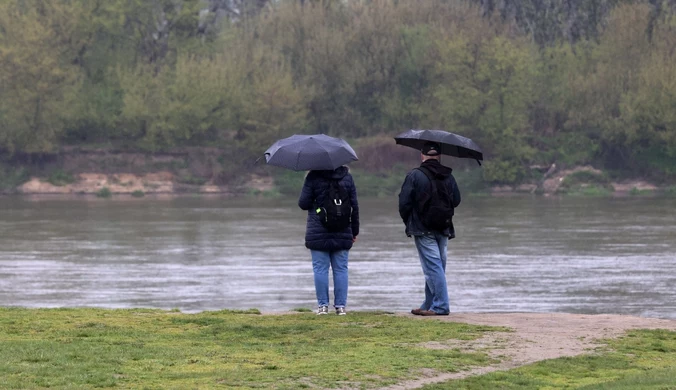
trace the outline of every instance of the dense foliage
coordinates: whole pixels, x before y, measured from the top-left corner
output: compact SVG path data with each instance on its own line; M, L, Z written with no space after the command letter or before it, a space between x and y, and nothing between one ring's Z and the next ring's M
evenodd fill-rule
M68 145L94 145L155 151L178 146L212 146L235 149L242 157L260 153L275 139L295 133L324 133L354 139L382 134L392 135L409 128L440 128L457 132L477 140L486 154L485 179L494 183L515 183L529 178L531 166L592 164L627 176L636 175L672 182L676 177L676 18L673 13L676 2L615 0L568 2L541 0L442 0L258 1L254 2L187 0L9 0L0 2L0 153L5 156L50 154Z

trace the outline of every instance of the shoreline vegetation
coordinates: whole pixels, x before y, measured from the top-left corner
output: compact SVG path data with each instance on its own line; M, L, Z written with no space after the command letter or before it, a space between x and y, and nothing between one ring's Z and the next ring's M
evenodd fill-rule
M615 389L669 389L676 381L676 321L607 314L585 315L558 313L455 313L443 318L420 318L407 313L371 312L351 312L346 316L317 316L307 308L281 313L261 313L257 310L225 310L186 314L178 310L69 308L39 309L0 307L0 387L28 389L47 388L258 388L291 389L305 388L454 389L558 389L581 388L588 390Z
M148 195L213 194L232 196L265 196L296 195L302 185L305 172L294 172L266 165L263 159L248 159L235 166L226 157L228 151L222 148L177 148L163 152L124 151L107 148L67 148L58 153L43 156L38 159L17 159L10 163L0 163L0 194L31 195L93 196L104 198L123 195L141 198ZM658 185L643 179L625 178L612 171L602 171L590 165L558 167L556 163L530 167L529 178L516 183L491 183L485 180L483 168L473 161L444 157L442 163L452 167L463 192L467 194L500 196L516 194L531 194L547 196L617 196L676 195L676 186ZM396 145L390 137L382 136L354 141L360 160L349 165L361 196L387 197L397 195L406 172L420 164L418 153L411 149Z

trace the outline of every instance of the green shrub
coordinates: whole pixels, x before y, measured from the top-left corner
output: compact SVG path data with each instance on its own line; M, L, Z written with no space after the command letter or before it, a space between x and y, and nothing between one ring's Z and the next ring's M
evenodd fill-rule
M275 168L271 172L277 189L281 194L291 196L297 196L299 195L305 179L306 172L297 172L288 170L284 170Z
M200 177L189 175L185 175L177 177L177 182L190 185L196 185L200 186L205 184L208 180L207 178Z
M654 194L654 191L650 189L644 189L642 190L635 187L634 187L629 191L629 195L633 196L637 196L648 195Z
M138 198L146 196L144 195L146 194L142 191L140 190L136 190L131 193L132 198L133 197L137 197Z
M16 168L2 164L0 164L0 191L4 191L13 190L17 187L26 182L30 179L30 173L26 168L22 167Z
M614 191L614 187L611 185L609 177L605 174L601 174L591 171L578 171L566 177L563 181L557 192L573 195L596 196L604 196L609 195Z
M96 196L102 198L108 198L112 197L112 193L108 187L104 187L96 193Z
M384 197L396 195L399 191L409 169L402 166L395 166L390 173L369 173L365 171L355 169L352 173L357 190L358 196L369 196Z
M523 168L519 162L510 160L494 160L490 161L486 161L483 166L483 176L486 181L496 184L514 184L520 181L524 175Z
M62 186L74 183L76 181L75 177L71 174L63 171L64 170L57 169L51 173L47 180L51 184L55 186Z
M473 169L453 171L453 174L456 180L461 193L470 193L475 194L488 193L489 189L488 183L483 179L483 172L481 168L475 168Z

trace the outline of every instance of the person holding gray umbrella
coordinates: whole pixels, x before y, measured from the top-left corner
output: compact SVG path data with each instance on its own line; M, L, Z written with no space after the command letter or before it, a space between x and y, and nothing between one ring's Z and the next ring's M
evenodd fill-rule
M459 190L451 168L441 165L440 160L443 148L442 144L426 140L418 141L407 144L394 137L398 144L414 147L420 145L422 163L419 168L414 169L406 176L399 195L399 213L406 227L405 232L408 237L413 236L425 279L425 298L420 307L410 310L412 314L425 316L446 315L450 314L450 307L445 273L446 269L448 239L455 236L452 220L453 211L460 203L461 199ZM446 147L447 151L457 151L457 148ZM480 156L475 154L467 157L476 158Z
M348 293L348 255L359 233L359 208L355 183L345 164L357 160L356 153L344 140L320 134L318 135L296 135L277 141L265 153L266 163L298 171L309 170L304 182L298 202L300 208L307 211L305 245L311 251L318 315L329 314L329 267L332 271L334 287L334 306L336 314L345 316Z

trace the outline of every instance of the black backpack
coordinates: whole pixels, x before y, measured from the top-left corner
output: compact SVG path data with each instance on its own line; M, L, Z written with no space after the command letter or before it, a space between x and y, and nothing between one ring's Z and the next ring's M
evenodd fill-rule
M454 214L453 201L453 195L449 191L447 186L444 180L436 179L432 173L424 167L417 168L426 175L430 183L430 191L422 194L418 200L418 213L424 226L431 230L442 231L446 229L453 229L452 218Z
M329 231L341 231L350 226L352 210L351 201L348 193L344 188L340 186L336 180L331 180L328 190L324 198L323 204L318 207L316 211L319 216L322 223Z

